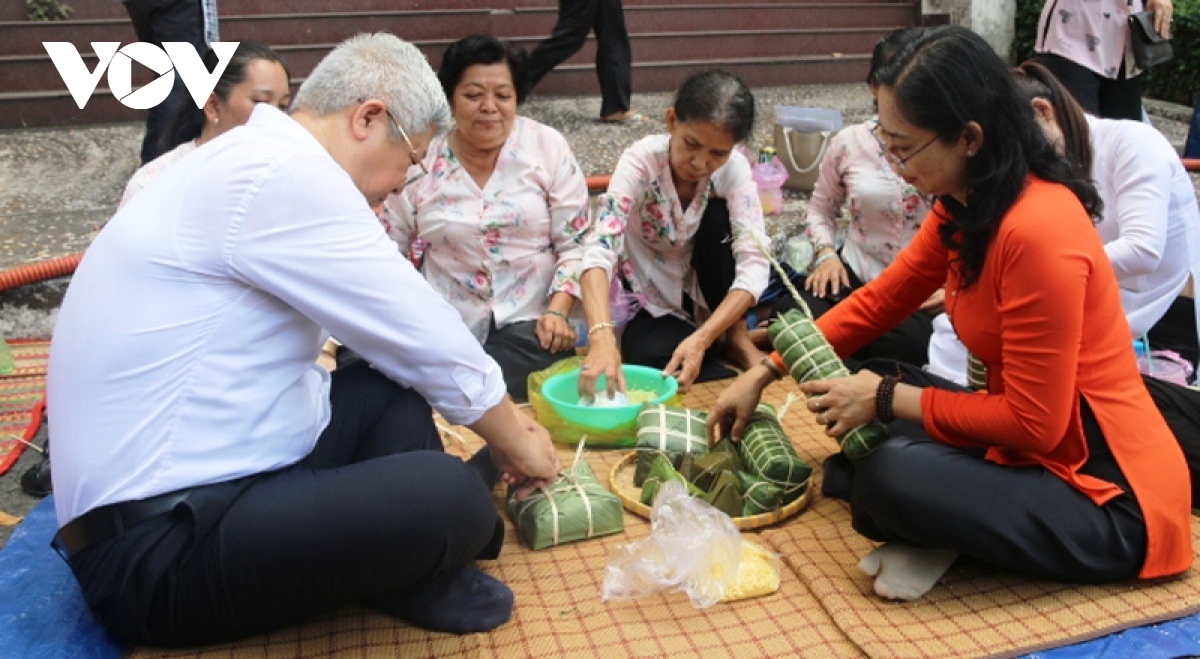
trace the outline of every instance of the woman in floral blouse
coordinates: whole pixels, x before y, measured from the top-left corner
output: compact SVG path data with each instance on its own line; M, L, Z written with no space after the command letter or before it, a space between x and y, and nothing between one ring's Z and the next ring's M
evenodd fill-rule
M387 199L381 219L389 233L405 252L418 238L424 249L421 268L429 283L457 308L466 324L502 368L510 394L519 399L526 398L526 376L572 354L577 338L568 318L579 291L579 269L583 250L580 235L586 228L588 199L585 179L564 137L556 130L515 114L528 89L526 53L490 36L470 36L448 47L438 74L455 117L455 129L431 142L424 160L410 173L423 177Z
M755 99L740 78L722 71L704 71L687 78L666 115L669 134L649 136L630 146L623 154L601 203L583 262L584 305L589 324L590 348L580 380L581 393L590 394L600 373L606 374L609 389L623 388L620 366L622 353L626 362L656 367L677 378L684 392L692 383L732 376L734 372L715 361L720 351L732 363L745 369L764 356L752 343L743 317L767 285L769 265L759 246L767 244L759 199L748 160L733 148L752 133ZM619 352L610 316L608 289L612 271L618 267L625 284L645 302L623 332Z
M863 285L878 276L913 239L931 208L931 198L922 194L888 165L875 132L879 120L873 119L844 128L833 138L820 167L820 173L807 209L806 223L808 237L814 248L814 260L802 294L815 317L819 317ZM890 331L854 354L854 359L888 358L920 366L926 364L934 314L941 312L943 293L939 290L921 308ZM890 32L875 47L867 80L874 94L877 87L875 72L917 34L918 30L909 28ZM849 225L841 250L836 249L835 238L839 216L848 203Z

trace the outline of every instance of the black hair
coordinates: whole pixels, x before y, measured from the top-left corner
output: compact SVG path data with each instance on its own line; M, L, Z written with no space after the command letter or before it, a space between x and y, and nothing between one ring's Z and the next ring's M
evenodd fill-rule
M232 89L246 80L248 66L252 61L263 60L278 63L283 69L290 83L290 72L277 53L264 44L252 41L241 41L237 47L230 61L213 89L213 93L223 102L228 101ZM174 113L168 123L169 128L160 138L160 152L165 153L186 142L191 141L199 137L206 123L206 116L203 108L197 108L189 97ZM215 70L219 63L217 54L210 48L206 51L202 61L210 73Z
M729 132L736 142L744 142L752 134L755 117L755 101L752 93L742 79L729 72L714 69L698 72L689 76L677 91L673 105L677 122L697 121L716 124Z
M1090 141L1090 130L1082 107L1048 68L1036 61L1029 60L1016 67L1012 73L1017 87L1028 103L1039 98L1048 102L1053 109L1057 123L1063 134L1065 156L1076 168L1078 177L1090 179L1093 159L1093 153Z
M915 39L921 32L923 28L900 28L887 33L877 42L873 49L866 81L870 85L878 84L877 73L890 59L906 45Z
M940 197L948 219L939 229L942 243L960 255L951 266L957 267L964 289L978 281L989 248L1000 222L1021 193L1030 174L1069 188L1093 218L1098 217L1103 203L1088 178L1080 176L1068 161L1055 151L1036 122L1030 104L1018 90L1007 65L980 36L961 26L941 26L924 30L877 71L878 83L891 89L898 110L909 124L934 132L946 145L957 142L970 121L980 125L984 138L981 148L965 165L966 205L946 194Z
M490 35L472 35L452 43L444 52L437 76L448 101L452 101L454 92L467 68L474 65L487 65L503 63L508 66L515 90L518 105L523 103L531 88L529 73L529 57L524 49Z

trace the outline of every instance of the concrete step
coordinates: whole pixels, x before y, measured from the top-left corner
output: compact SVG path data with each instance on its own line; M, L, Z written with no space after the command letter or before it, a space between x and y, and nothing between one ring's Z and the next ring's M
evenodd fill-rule
M362 31L388 31L411 41L442 39L473 33L492 34L506 38L529 35L549 35L557 18L557 8L543 6L501 11L482 9L448 9L360 12L287 13L225 16L221 19L222 40L253 40L274 45L336 43ZM725 30L759 30L789 28L855 28L917 24L920 17L915 5L890 2L796 3L751 2L735 4L626 6L626 24L630 34L672 32L681 33L711 31L716 25ZM43 41L68 41L86 50L92 41L119 41L126 43L137 39L128 20L112 18L50 22L0 22L0 55L44 55Z
M804 55L829 55L835 53L868 53L880 37L895 26L860 28L751 30L683 33L646 33L630 35L634 62L649 62L711 59L714 43L721 43L722 52L741 57L792 57ZM10 93L52 91L63 88L55 68L47 54L0 56L0 88ZM295 76L306 76L336 43L295 44L275 46ZM416 42L435 67L440 63L444 52L453 39L432 39ZM591 36L582 50L564 64L586 65L595 62L596 40ZM543 38L538 35L511 38L516 45L532 51ZM138 86L147 84L153 77L149 70L137 65L134 69L133 83ZM98 64L93 52L82 54L85 64L90 71Z
M454 9L461 8L505 10L520 7L554 6L555 2L544 0L292 0L286 3L286 9L297 13L367 11L388 11L400 9ZM67 0L73 10L68 20L78 20L111 18L128 19L123 4L114 0ZM281 3L276 0L221 0L218 7L221 16L280 13ZM623 0L625 8L648 5L692 5L729 4L727 0ZM13 1L0 3L0 21L26 21L28 13L24 3ZM827 4L854 3L862 0L755 0L760 3L799 4ZM899 4L913 4L912 0L879 0Z
M869 63L869 56L862 54L719 59L635 62L633 66L633 87L637 93L673 90L689 73L707 68L719 67L738 74L752 87L771 86L798 86L814 84L834 84L864 79ZM84 110L79 110L67 91L31 92L0 94L0 128L96 124L143 120L146 113L127 108L116 101L108 88L101 87L96 90ZM538 85L537 93L544 95L581 95L595 93L596 85L594 64L563 64Z

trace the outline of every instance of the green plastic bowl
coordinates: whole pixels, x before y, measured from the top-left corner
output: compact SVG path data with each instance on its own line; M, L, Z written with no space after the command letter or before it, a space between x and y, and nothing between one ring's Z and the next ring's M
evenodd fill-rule
M550 378L543 384L542 394L558 415L568 422L587 429L606 431L636 424L637 415L642 407L642 403L611 407L598 407L584 406L579 403L578 386L579 368ZM678 384L674 377L664 377L660 369L636 365L622 365L628 390L653 390L659 394L650 403L663 403L677 393ZM602 390L606 387L605 375L600 375L595 389Z

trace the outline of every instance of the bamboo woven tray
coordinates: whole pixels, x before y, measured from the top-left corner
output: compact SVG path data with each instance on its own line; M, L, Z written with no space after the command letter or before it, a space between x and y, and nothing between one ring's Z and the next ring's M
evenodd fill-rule
M611 470L610 481L611 488L621 501L626 509L649 520L652 508L640 502L641 489L633 484L635 470L638 451L632 451L622 458ZM806 507L810 500L812 489L812 481L811 476L806 491L797 499L774 511L746 517L732 517L736 527L741 530L749 530L771 525L793 516Z

